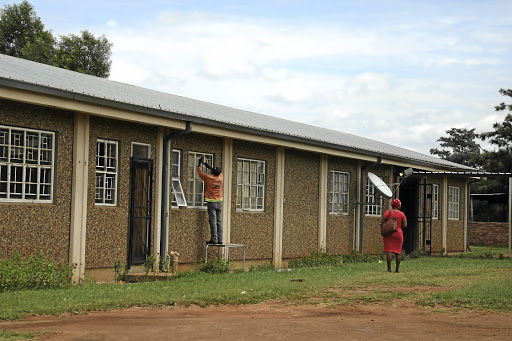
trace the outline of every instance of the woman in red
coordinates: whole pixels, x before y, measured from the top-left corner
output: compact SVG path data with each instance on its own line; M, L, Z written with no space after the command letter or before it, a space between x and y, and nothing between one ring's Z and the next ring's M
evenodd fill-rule
M396 263L396 268L395 272L398 273L401 260L401 256L403 241L404 238L402 228L407 228L407 220L405 215L401 210L401 203L399 199L394 199L391 204L392 209L385 212L381 219L381 225L387 220L390 214L392 217L397 219L398 228L396 232L388 236L383 237L384 252L386 252L387 266L387 271L391 273L392 254L395 253Z

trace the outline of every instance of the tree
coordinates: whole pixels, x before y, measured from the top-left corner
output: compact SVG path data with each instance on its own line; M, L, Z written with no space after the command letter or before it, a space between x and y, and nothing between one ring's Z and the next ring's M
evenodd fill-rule
M61 36L57 46L56 60L55 65L70 70L105 78L109 76L111 61L110 62L112 44L110 44L104 35L96 39L95 36L86 30L81 32L81 36L73 35L65 36Z
M488 139L490 143L497 146L498 150L486 153L483 160L488 169L497 172L510 172L512 169L512 114L508 113L502 123L496 123L493 125L494 131L482 133L480 136L482 140ZM512 105L503 103L495 107L495 111L503 111L508 109L508 111L512 112ZM499 91L502 95L512 97L512 89L501 89Z
M34 61L67 69L100 77L106 78L110 75L112 45L103 34L98 38L86 30L82 31L80 35L62 35L57 39L53 36L51 31L45 29L44 25L31 4L25 0L18 5L5 5L0 16L0 53Z
M25 0L18 5L7 5L1 10L0 21L0 53L20 58L41 62L47 64L51 64L52 62L55 50L54 46L55 40L51 31L45 30L44 25L41 20L36 14L32 5Z
M452 128L446 131L449 137L441 137L437 140L444 149L430 149L430 153L433 155L437 155L443 159L468 166L473 167L479 167L480 160L479 162L481 146L474 141L480 136L475 132L475 128L471 129L461 128Z

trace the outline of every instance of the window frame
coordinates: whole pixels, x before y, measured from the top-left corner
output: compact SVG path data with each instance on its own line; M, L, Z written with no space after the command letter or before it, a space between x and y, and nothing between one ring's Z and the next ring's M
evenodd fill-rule
M24 128L4 125L0 125L0 131L4 131L0 139L0 188L2 188L1 184L5 184L5 192L1 192L0 202L31 203L53 203L55 188L56 132L39 129ZM17 144L13 144L13 131L18 133L16 138ZM13 186L20 187L20 191L13 191ZM35 186L35 193L31 192L31 188ZM18 157L13 158L13 153L17 153ZM18 170L22 171L20 175L16 176ZM37 147L32 146L35 141L37 143ZM31 175L35 175L35 182L34 180ZM29 138L35 136L35 140ZM37 159L33 159L35 153ZM19 133L23 133L21 138ZM30 159L27 155L31 155ZM21 158L19 156L23 154Z
M236 198L236 210L240 212L265 212L266 177L266 161L246 158L237 158ZM253 174L252 169L253 164L257 174ZM245 172L246 167L248 167L248 171ZM246 178L243 174L247 174Z
M460 187L454 186L448 186L448 220L460 220Z
M118 200L118 192L119 188L118 184L119 178L119 141L108 139L98 138L96 141L96 154L95 177L95 206L117 206ZM115 167L108 167L108 162L109 158L112 159L112 157L108 155L108 146L110 146L115 145ZM101 187L103 191L103 196L99 199L98 194L98 175L103 175L103 184ZM105 193L113 190L114 198L113 202L105 202L107 201ZM104 154L100 156L98 147L100 143L105 143ZM114 178L114 180L109 182L116 187L107 187L107 178ZM105 170L101 170L97 169L102 166L98 161L104 159ZM110 170L107 168L114 168L114 171ZM110 177L106 176L110 175Z
M329 214L344 215L349 215L350 184L350 173L341 171L330 170L329 177ZM337 186L335 186L335 178L337 177L342 181L337 181ZM333 199L337 195L338 200L336 203ZM341 201L341 197L345 198L343 204ZM335 188L339 188L339 190L335 192ZM338 206L339 208L335 210L335 206ZM345 187L347 189L344 191Z
M147 147L148 158L142 158L138 157L136 158L143 159L151 159L151 145L149 144L138 142L132 142L131 145L131 156L134 157L134 146L140 146Z
M186 200L188 204L187 207L191 208L200 209L205 209L206 207L204 199L204 183L198 174L197 169L197 164L200 157L203 157L204 162L209 164L210 166L214 167L214 154L190 151L188 153L188 169L187 180L188 184L186 196ZM209 170L203 164L202 169L205 173L209 173ZM201 190L196 191L196 185L200 184ZM196 202L198 198L201 198L200 202Z
M439 219L439 185L437 184L433 184L432 187L432 219Z
M187 207L187 202L185 194L182 186L181 179L181 150L177 149L171 149L171 155L169 159L171 172L171 191L172 195L171 200L171 208ZM177 155L177 162L175 162L174 156ZM177 200L177 195L180 200Z
M365 197L366 201L365 210L365 216L369 216L378 217L382 216L382 212L383 200L382 195L379 195L375 187L371 182L367 180L366 186ZM379 202L377 204L376 201L378 197ZM380 175L379 178L384 179Z

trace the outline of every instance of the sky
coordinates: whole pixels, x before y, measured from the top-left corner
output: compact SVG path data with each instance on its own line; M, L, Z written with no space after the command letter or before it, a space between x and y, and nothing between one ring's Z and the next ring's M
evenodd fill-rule
M109 79L164 92L349 133L388 143L426 154L433 148L439 148L437 140L452 128L475 128L477 133L493 130L492 123L503 122L506 112L495 112L493 107L508 99L499 94L499 88L512 88L512 0L434 0L427 1L371 0L352 1L338 0L267 0L249 1L221 0L72 1L68 0L29 0L47 29L51 29L55 35L79 34L81 30L88 30L97 36L104 35L113 44L111 74ZM21 1L0 1L1 7ZM489 145L481 143L484 148L491 149Z

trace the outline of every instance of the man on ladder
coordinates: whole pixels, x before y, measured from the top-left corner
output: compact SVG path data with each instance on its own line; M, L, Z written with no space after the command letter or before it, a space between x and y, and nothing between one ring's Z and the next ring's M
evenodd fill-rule
M203 162L203 158L201 157L198 164L198 173L200 177L204 182L205 186L205 200L207 204L208 215L211 233L210 240L205 243L209 244L223 244L222 215L222 209L223 193L222 189L223 183L223 174L220 167L212 167L208 164ZM211 169L211 175L204 173L200 164L204 164L206 168Z

